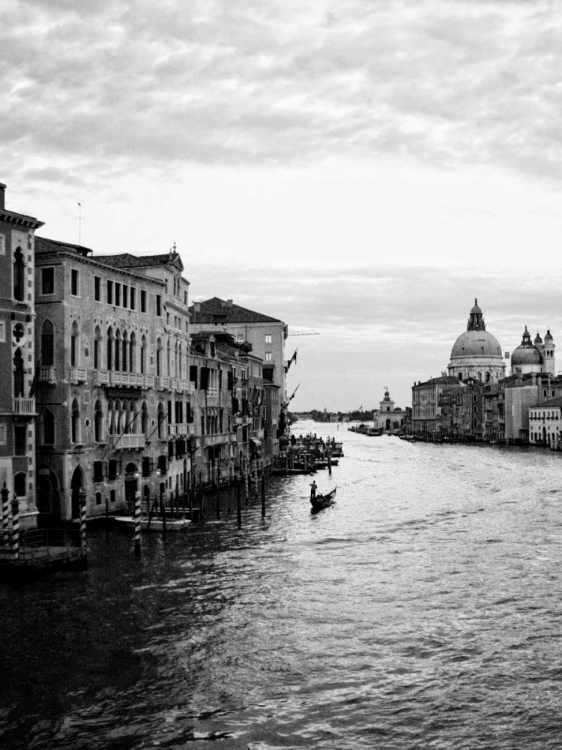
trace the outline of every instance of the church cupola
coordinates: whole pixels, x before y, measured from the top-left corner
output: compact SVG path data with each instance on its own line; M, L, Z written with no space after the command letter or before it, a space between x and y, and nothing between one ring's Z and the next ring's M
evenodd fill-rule
M475 303L470 313L467 326L467 331L482 331L486 330L485 323L482 311L478 304L476 297L475 299Z

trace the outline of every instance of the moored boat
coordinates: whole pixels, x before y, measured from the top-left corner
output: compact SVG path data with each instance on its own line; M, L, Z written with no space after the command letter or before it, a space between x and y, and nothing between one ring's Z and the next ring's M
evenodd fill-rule
M144 516L141 519L141 530L146 531L179 531L185 529L191 523L190 519L182 518L166 518L165 520L160 516L151 518ZM135 528L136 519L132 516L114 516L115 522L124 527Z

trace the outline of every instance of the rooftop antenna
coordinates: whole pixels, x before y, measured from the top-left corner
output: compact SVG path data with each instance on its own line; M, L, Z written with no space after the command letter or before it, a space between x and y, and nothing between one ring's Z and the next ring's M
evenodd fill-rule
M81 225L82 217L81 208L81 204L79 201L77 204L79 208L78 227L78 245L81 246Z

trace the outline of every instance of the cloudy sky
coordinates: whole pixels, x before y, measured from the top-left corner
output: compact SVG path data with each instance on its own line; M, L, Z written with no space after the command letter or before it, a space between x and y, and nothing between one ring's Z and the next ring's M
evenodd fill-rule
M387 385L399 406L410 404L412 382L441 374L477 296L489 329L508 352L520 342L524 324L543 335L549 325L562 354L562 129L562 17L558 4L545 0L112 0L4 0L0 13L0 73L2 101L0 124L0 181L8 184L7 207L44 220L43 236L81 243L98 252L165 253L175 242L183 260L193 300L218 296L284 320L293 331L317 331L319 336L290 336L287 355L298 349L297 366L290 369L289 394L299 385L292 407L346 410L377 405Z

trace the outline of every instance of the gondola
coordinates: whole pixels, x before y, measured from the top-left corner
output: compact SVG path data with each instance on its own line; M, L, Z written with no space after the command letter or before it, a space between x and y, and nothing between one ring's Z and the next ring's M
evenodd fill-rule
M328 507L334 504L335 500L336 493L337 487L333 487L335 488L325 495L316 495L315 497L311 497L310 500L312 507L311 511L316 512L323 509Z

